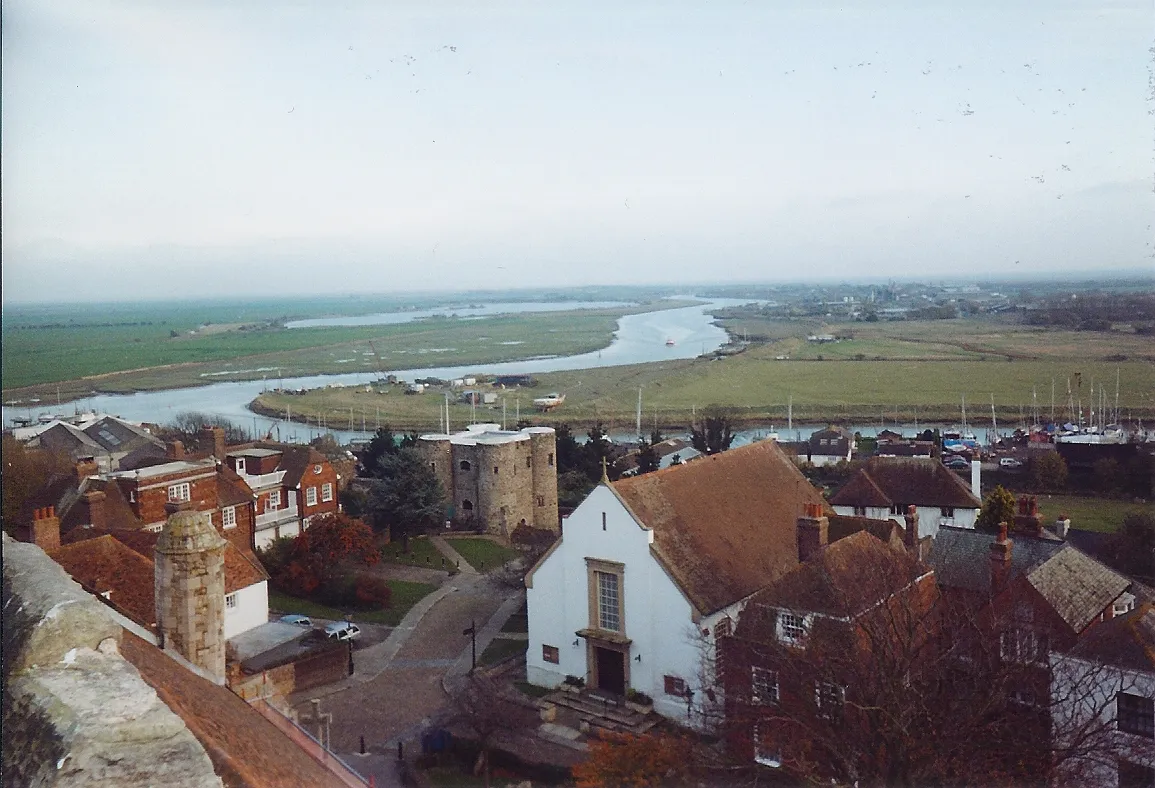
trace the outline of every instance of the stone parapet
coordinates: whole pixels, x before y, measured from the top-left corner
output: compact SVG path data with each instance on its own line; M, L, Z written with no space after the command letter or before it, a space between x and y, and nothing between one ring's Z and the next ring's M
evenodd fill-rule
M204 788L222 785L206 752L181 719L165 706L132 665L120 656L118 646L121 630L102 607L36 546L19 543L3 535L3 627L4 683L2 767L5 784L49 786L138 786L177 785Z

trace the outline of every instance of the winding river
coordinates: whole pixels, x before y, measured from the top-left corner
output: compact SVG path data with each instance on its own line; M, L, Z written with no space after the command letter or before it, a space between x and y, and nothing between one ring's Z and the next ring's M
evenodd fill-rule
M406 381L421 377L456 378L471 374L504 374L539 373L689 358L717 349L728 340L724 330L714 325L711 310L751 302L739 299L713 299L704 304L622 316L610 345L600 350L574 356L541 358L492 364L388 370ZM41 403L37 408L3 407L3 424L11 426L13 417L33 417L45 412L67 413L78 409L111 413L133 421L166 423L182 412L195 411L251 427L260 435L276 427L282 440L306 441L317 434L317 428L255 415L246 407L258 394L274 385L289 388L315 388L331 385L353 385L371 382L378 377L377 371L332 375L320 375L270 380L223 382L197 387L160 390L123 395L97 395L57 408ZM365 435L362 431L331 431L341 443ZM400 313L410 320L418 318L421 313Z

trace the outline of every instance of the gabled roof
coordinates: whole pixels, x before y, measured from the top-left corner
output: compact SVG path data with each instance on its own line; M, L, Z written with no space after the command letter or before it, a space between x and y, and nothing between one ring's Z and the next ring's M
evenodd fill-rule
M121 489L116 483L102 478L90 477L77 482L70 480L56 504L57 514L60 519L62 533L91 524L88 509L83 500L83 495L91 490L105 493L104 508L104 525L113 529L139 529L144 525L137 517Z
M1155 672L1155 605L1148 601L1124 615L1107 621L1093 628L1071 651L1076 656L1099 663L1130 669Z
M1015 533L1012 537L1011 564L1006 578L1008 582L1021 576L1029 583L1074 632L1080 632L1131 585L1130 580L1070 545L1047 535L1038 538ZM940 586L960 588L990 594L991 588L990 545L997 539L993 534L944 526L935 538L929 561L935 572Z
M107 593L106 600L131 619L150 629L156 624L154 593L154 564L151 558L147 558L110 535L106 534L63 546L49 554L79 583L93 593L102 596Z
M710 613L746 597L797 565L796 519L808 504L823 504L822 496L771 439L611 484L612 489L644 527L654 530L654 542L651 548L699 612Z
M65 422L58 421L39 434L35 439L36 445L49 450L61 451L73 456L86 455L102 455L107 453L105 448L79 428Z
M329 461L313 447L307 446L286 446L277 469L285 471L285 475L282 484L289 489L294 489L298 487L302 477L308 468L315 464L325 464Z
M828 541L832 544L853 534L865 531L885 543L891 544L895 543L902 544L905 526L887 518L882 520L864 517L832 514L828 516Z
M218 505L222 507L234 506L247 504L253 502L253 492L251 488L238 474L226 465L218 466Z
M102 446L105 451L112 452L125 452L136 448L142 445L151 444L160 448L164 448L164 443L144 429L123 420L110 416L105 416L85 427L84 432L91 439Z
M165 704L183 719L189 729L206 750L226 788L260 788L276 786L344 786L343 782L325 769L269 721L226 687L219 686L196 675L156 648L130 632L125 631L121 643L121 654L136 668Z
M939 507L980 508L982 503L956 474L932 459L897 457L873 457L831 500L832 505L852 506L909 505Z
M130 618L147 627L155 625L154 554L159 532L139 530L78 529L69 535L69 542L50 554L75 580L99 593L111 591L109 600ZM255 555L248 551L242 551L229 542L224 550L225 594L232 593L269 578Z
M1046 599L1065 622L1076 632L1080 632L1130 586L1130 580L1071 546L1067 545L1028 572L1027 580Z
M809 561L799 565L753 597L752 603L804 613L818 613L851 619L901 590L930 570L906 552L888 545L867 531L860 531L828 545Z

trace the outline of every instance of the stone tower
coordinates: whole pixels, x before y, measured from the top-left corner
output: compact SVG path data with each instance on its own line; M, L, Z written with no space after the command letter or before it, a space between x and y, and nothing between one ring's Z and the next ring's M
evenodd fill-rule
M224 609L225 601L224 553L228 543L216 531L209 514L186 510L178 510L170 514L157 542L155 552L154 590L157 624L163 647L175 650L192 663L223 682L225 671Z
M533 490L535 499L533 524L535 528L557 532L559 528L558 495L556 457L556 433L552 427L530 427L524 430L530 435L532 462Z

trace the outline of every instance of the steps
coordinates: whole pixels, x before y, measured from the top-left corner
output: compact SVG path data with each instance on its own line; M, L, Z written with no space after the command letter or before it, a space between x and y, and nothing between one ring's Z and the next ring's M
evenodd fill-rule
M549 694L543 699L556 705L561 710L565 709L576 715L579 720L588 724L590 730L597 729L641 735L659 723L660 719L655 713L642 713L628 707L622 702L585 691L578 693L561 691Z

